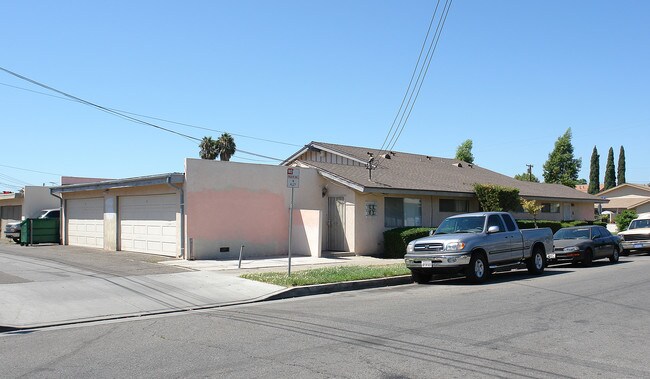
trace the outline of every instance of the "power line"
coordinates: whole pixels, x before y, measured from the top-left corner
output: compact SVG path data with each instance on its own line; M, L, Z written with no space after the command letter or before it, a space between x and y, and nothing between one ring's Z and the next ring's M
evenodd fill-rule
M5 174L0 173L0 179L3 179L15 184L22 185L32 185L32 184L13 177Z
M10 168L13 169L31 172L37 173L50 175L55 176L65 176L62 174L53 173L47 172L34 170L28 169L12 166L0 164L0 167Z
M453 0L445 0L442 12L438 20L437 26L433 36L430 41L426 56L421 66L419 64L421 59L422 49L415 67L414 74L419 68L419 72L413 88L411 88L413 77L411 79L404 98L409 97L406 106L401 106L396 117L400 118L396 128L391 127L386 139L391 136L387 146L384 142L379 152L379 156L376 165L378 166L383 158L383 152L392 150L396 144L404 129L416 102L428 71L450 9ZM437 3L432 19L432 23L436 16L438 6ZM429 36L430 27L423 43L426 44Z
M138 123L149 126L195 141L201 141L201 139L185 134L166 128L160 126L125 114L80 98L62 91L49 86L2 67L0 67L1 70L11 75L41 87L60 94L75 101L92 107L102 111L136 123ZM278 161L284 161L281 159L262 155L246 151L239 149L238 151L242 153Z
M212 131L220 133L228 133L234 136L278 144L297 147L302 147L303 145L274 140L255 137L247 135L209 128L190 124L147 115L136 113L114 108L107 107L107 109L132 115L169 123L202 130ZM34 93L59 99L74 102L78 102L77 100L33 90L0 82L0 85L12 88Z
M440 1L438 0L432 16L430 22L425 38L422 44L421 50L414 68L408 85L397 113L394 119L383 143L380 149L380 153L385 148L388 139L392 132L398 117L401 113L405 102L409 92L411 91L411 87L421 59L434 21L435 20Z

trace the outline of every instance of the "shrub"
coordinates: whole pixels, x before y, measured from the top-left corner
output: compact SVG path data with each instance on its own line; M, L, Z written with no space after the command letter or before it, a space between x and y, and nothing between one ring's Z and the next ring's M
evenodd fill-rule
M518 209L520 207L519 196L519 190L515 188L505 187L487 184L488 185L478 184L474 184L474 190L476 194L482 210L485 211L510 211Z
M406 252L406 247L411 240L427 236L436 228L410 227L403 227L389 230L384 232L384 258L403 258Z
M615 221L618 231L623 231L627 229L630 223L633 219L637 218L637 213L633 211L629 210L625 210L616 216Z

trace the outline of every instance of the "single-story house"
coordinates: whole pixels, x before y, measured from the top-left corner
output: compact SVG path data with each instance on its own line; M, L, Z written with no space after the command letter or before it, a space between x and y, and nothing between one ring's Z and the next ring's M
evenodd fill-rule
M341 251L364 256L383 252L383 231L400 226L436 226L447 216L463 212L478 211L479 205L473 189L474 183L493 184L518 188L523 197L540 201L544 207L540 218L555 220L593 219L594 204L605 200L562 185L523 182L474 165L452 159L389 151L381 156L376 149L312 142L277 166L192 159L186 159L184 172L54 187L51 192L63 198L62 238L65 244L100 247L109 250L124 250L168 255L190 259L236 259L243 245L244 258L285 255L289 248L289 210L293 198L292 254L320 256L322 251ZM516 218L531 218L527 213L516 213Z
M60 208L60 200L50 194L50 187L32 186L25 186L22 190L18 192L0 193L0 232L4 230L7 223L14 221L19 221L24 219L38 216L41 210L46 209Z
M634 211L638 214L648 212L650 212L650 186L626 183L614 187L596 194L596 196L609 200L609 202L598 206L602 213L607 212L611 212L610 214L615 215L625 210L630 210Z

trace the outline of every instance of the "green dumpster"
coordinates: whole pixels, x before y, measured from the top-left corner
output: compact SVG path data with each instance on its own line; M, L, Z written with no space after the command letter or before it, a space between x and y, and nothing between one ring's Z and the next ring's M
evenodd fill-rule
M21 222L20 245L26 245L42 243L60 243L60 219L44 219L28 218Z

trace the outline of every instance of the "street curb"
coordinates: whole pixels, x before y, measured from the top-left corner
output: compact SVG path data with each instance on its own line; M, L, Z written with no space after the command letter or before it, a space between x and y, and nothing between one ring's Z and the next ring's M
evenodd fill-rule
M135 319L143 317L215 309L224 307L249 304L292 298L324 294L348 291L367 289L409 284L413 282L410 275L400 276L335 283L294 287L288 288L272 294L266 297L263 296L246 300L227 303L199 306L130 314L101 316L97 317L73 320L55 322L48 324L39 324L16 326L18 325L0 325L0 334L65 326L94 323L95 322Z
M413 282L412 277L408 275L391 277L344 282L293 287L279 293L270 296L260 301L269 301L308 296L358 290L409 284Z

